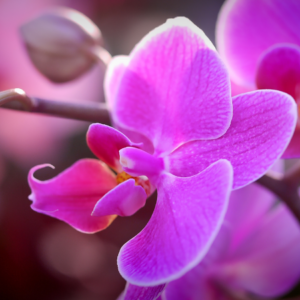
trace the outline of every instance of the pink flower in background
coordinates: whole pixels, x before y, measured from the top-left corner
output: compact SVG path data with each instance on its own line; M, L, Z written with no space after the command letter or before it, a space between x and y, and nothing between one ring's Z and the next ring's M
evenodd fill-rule
M214 47L202 31L186 18L177 18L168 21L148 34L134 49L128 57L116 57L109 66L105 83L106 94L114 124L120 131L101 124L92 124L87 134L87 141L91 151L104 162L93 159L81 160L53 179L42 182L33 177L34 171L46 165L37 166L30 171L29 182L32 192L31 197L33 209L65 221L80 231L95 232L108 226L117 215L126 216L133 214L144 205L148 195L156 188L158 192L156 208L147 226L135 237L123 246L118 257L118 264L121 275L132 284L148 286L159 285L180 277L199 263L206 253L218 232L227 208L228 197L232 187L236 189L248 184L263 175L283 152L294 130L296 119L295 102L286 94L275 91L262 91L245 94L231 99L228 74ZM275 100L276 105L269 106ZM108 166L118 174L113 173Z
M169 283L166 288L162 285L151 287L140 287L128 284L124 293L120 296L119 300L139 299L144 300L154 300L164 291L163 300L209 300L232 299L226 297L223 289L238 293L251 293L263 297L277 297L287 292L296 284L300 277L300 259L299 255L300 247L300 227L291 212L282 204L276 203L273 195L256 184L252 184L242 189L232 192L224 222L212 246L200 264L180 278Z
M3 42L0 51L0 90L4 90L12 88L22 88L30 95L48 99L68 101L100 101L102 94L101 81L103 78L101 71L96 68L82 77L70 83L58 85L50 82L39 73L32 64L27 54L19 33L19 27L45 10L56 5L64 5L68 1L58 0L29 0L21 1L11 0L7 1L5 0L0 2L0 35ZM39 163L57 153L61 148L63 138L82 127L85 123L56 118L41 116L19 112L0 109L0 142L1 146L0 151L24 166L28 166L34 163ZM74 7L88 12L92 2L88 1L84 4L80 4Z
M284 1L278 0L227 0L221 10L217 24L217 44L220 54L228 68L235 91L241 90L266 89L275 89L288 93L295 99L299 111L300 99L300 20L299 16L300 12L300 2L297 0L288 0ZM295 158L300 156L300 122L299 120L292 140L283 156L285 158Z
M299 255L300 249L300 228L293 215L285 205L273 202L267 192L254 184L241 190L234 191L231 196L227 213L222 227L215 241L207 255L199 265L177 281L171 282L166 288L166 300L201 300L212 300L219 299L223 293L214 284L237 291L245 291L263 297L277 297L289 291L298 281L300 277L300 259Z

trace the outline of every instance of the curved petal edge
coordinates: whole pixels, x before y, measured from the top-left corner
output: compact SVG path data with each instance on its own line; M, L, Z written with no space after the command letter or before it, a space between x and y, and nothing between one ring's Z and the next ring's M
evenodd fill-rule
M52 179L44 181L37 180L34 176L35 171L45 167L52 166L46 164L37 166L31 169L28 176L28 180L32 193L28 198L33 202L31 208L36 211L64 221L79 231L87 233L93 233L105 229L116 218L115 214L102 217L92 217L91 214L95 205L100 198L116 186L116 181L115 176L104 164L97 160L93 159L82 159Z

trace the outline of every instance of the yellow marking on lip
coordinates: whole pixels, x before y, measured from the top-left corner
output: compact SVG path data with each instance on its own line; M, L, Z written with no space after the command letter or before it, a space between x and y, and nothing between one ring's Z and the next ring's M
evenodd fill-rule
M132 178L133 179L136 181L137 177L134 177L128 174L124 171L122 172L117 174L116 181L117 179L117 184L123 183L125 181Z
M129 179L134 179L135 181L135 185L138 185L142 187L145 191L148 197L151 193L151 185L149 180L147 178L146 180L140 177L135 177L128 174L124 171L123 171L119 173L118 173L116 178L117 184L120 184L124 182Z

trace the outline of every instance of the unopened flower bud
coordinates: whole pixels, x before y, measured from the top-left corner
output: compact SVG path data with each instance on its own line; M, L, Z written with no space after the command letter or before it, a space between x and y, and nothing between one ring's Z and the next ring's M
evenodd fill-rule
M88 18L79 12L68 8L60 7L49 11L30 21L20 28L21 34L32 62L41 73L53 82L66 82L76 78L84 73L94 65L96 64L99 59L95 53L101 53L101 50L105 52L101 47L103 43L101 33L97 26Z

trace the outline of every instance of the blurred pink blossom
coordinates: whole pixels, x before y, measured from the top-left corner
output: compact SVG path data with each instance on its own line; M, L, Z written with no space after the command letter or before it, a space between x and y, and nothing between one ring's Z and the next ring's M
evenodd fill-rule
M295 100L300 111L300 21L299 15L300 13L300 1L296 0L226 0L220 12L217 23L216 40L219 52L228 68L232 82L232 89L234 94L256 89L273 89L282 91L291 95ZM299 120L293 137L287 149L283 155L283 158L295 158L300 157L300 120Z
M297 222L292 214L284 204L275 204L263 189L254 184L243 189L232 193L228 210L223 226L211 249L205 259L195 268L180 279L169 284L166 291L166 300L201 300L210 300L221 299L222 292L216 286L239 292L247 292L266 297L277 297L287 292L296 284L300 277L300 230Z

